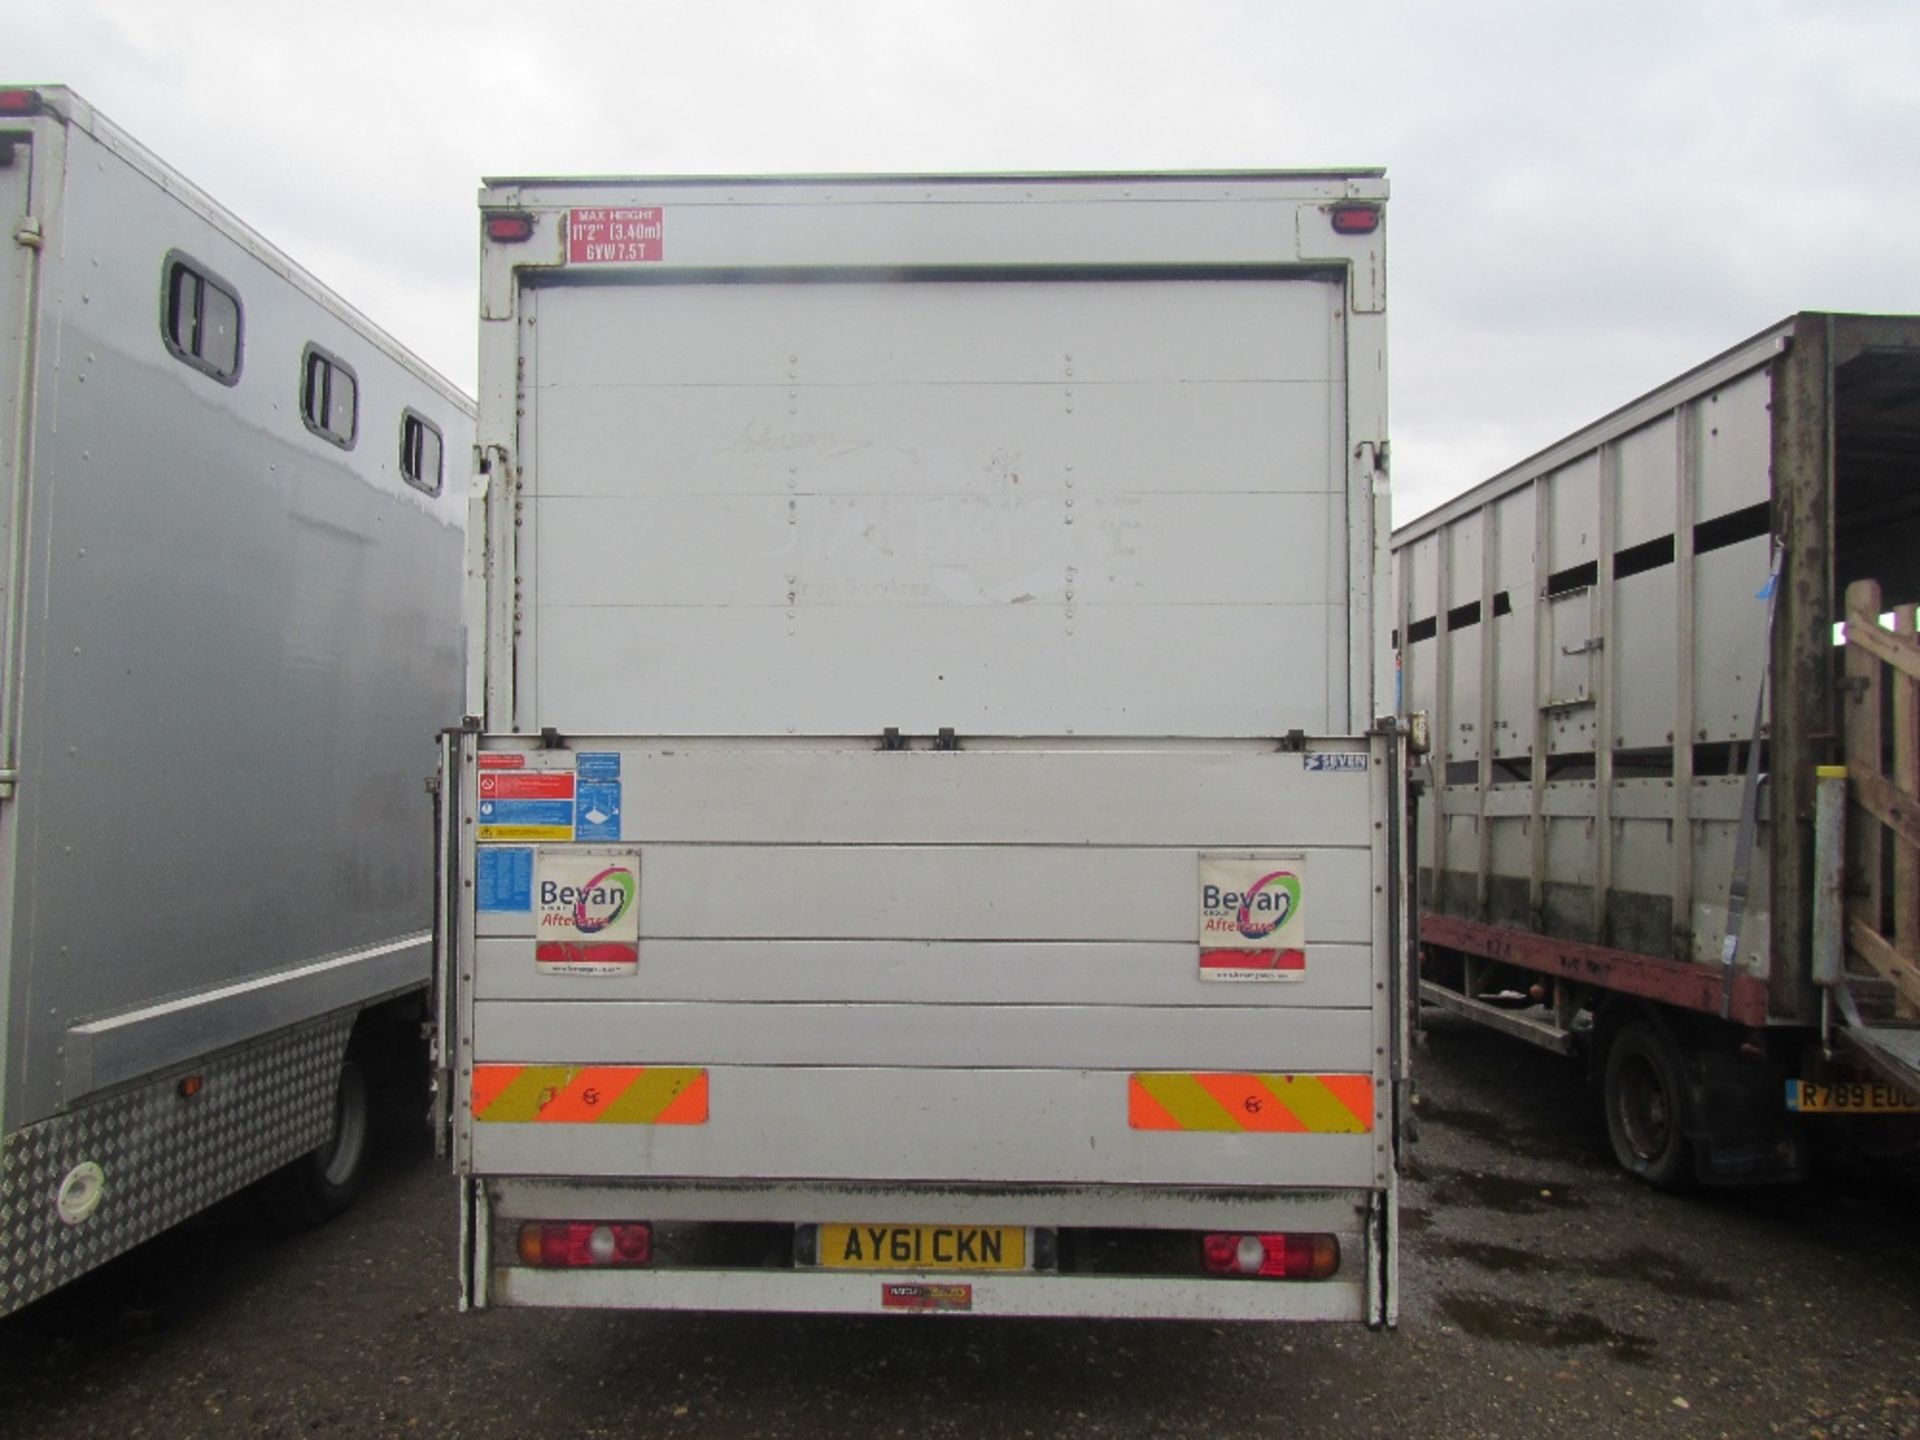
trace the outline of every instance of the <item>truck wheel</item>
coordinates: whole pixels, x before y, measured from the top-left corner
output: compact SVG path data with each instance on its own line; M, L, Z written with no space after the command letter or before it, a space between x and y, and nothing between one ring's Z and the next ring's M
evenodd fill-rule
M1619 1031L1607 1051L1603 1087L1608 1132L1615 1156L1622 1168L1660 1189L1674 1191L1688 1188L1694 1177L1690 1142L1687 1137L1688 1095L1684 1061L1664 1032L1649 1020L1632 1020Z
M370 1090L366 1067L357 1036L349 1045L342 1063L336 1094L333 1131L322 1145L295 1160L273 1176L271 1200L276 1211L288 1222L300 1225L317 1225L333 1218L349 1208L363 1180L370 1139Z

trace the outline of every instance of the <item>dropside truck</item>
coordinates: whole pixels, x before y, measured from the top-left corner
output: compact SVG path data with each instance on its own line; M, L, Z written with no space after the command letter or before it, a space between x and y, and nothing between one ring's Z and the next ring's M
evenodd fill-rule
M1589 1056L1620 1165L1657 1185L1782 1182L1803 1175L1818 1127L1878 1152L1913 1150L1920 1128L1920 653L1914 620L1920 581L1920 318L1802 313L1774 326L1396 531L1393 540L1404 707L1432 736L1416 821L1422 1000L1552 1050Z

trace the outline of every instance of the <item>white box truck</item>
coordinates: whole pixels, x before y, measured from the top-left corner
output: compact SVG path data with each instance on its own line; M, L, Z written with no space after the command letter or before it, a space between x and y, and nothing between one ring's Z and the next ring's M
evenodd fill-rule
M470 1304L1392 1321L1406 953L1397 896L1401 761L1387 669L1384 179L1353 173L491 181L482 193L481 462L469 524L469 721L449 743L441 1041L464 1225L461 1281Z
M1805 1171L1809 1125L1824 1124L1877 1151L1913 1147L1920 1128L1920 645L1913 620L1920 589L1920 317L1807 314L1794 315L1398 530L1393 538L1404 706L1428 717L1433 745L1417 822L1423 999L1511 1035L1590 1058L1620 1165L1658 1185L1789 1180Z
M432 950L430 779L437 731L460 716L462 531L473 422L470 402L220 206L66 89L7 87L0 99L0 939L0 1313L5 1313L276 1169L293 1208L321 1216L350 1197L367 1141L367 1087L409 1005L417 1047Z

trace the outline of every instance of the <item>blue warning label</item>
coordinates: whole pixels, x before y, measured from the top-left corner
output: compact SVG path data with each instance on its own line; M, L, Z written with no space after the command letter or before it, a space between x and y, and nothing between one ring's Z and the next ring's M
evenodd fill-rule
M616 752L580 752L576 755L575 768L579 780L583 782L601 780L619 780L621 772L621 754Z
M581 841L617 840L621 838L621 784L619 780L590 780L582 776L577 787L575 822L575 839Z
M479 911L531 911L532 895L534 853L531 848L487 846L477 851L476 906Z

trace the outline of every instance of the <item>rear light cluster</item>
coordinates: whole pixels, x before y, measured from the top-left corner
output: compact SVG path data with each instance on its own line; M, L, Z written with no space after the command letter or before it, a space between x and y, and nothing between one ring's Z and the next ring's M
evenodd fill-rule
M42 113L43 102L39 93L30 89L0 89L0 115L19 116L32 116Z
M1245 1233L1211 1233L1204 1236L1202 1250L1204 1268L1210 1273L1235 1276L1298 1279L1321 1279L1333 1275L1339 1268L1339 1244L1332 1234Z
M527 1222L519 1228L518 1253L523 1265L546 1268L599 1268L649 1265L652 1258L652 1235L649 1223L568 1221L564 1222Z

